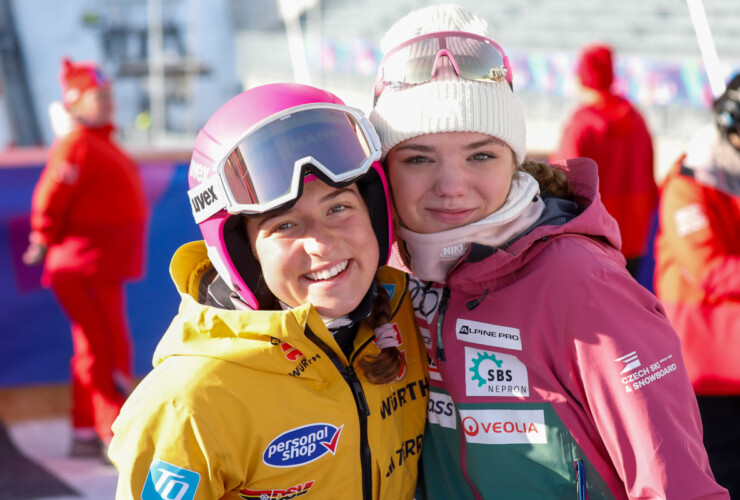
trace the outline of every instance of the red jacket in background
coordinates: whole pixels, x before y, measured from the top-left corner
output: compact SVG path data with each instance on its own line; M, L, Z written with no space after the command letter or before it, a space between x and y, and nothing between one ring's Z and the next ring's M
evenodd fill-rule
M113 125L95 129L78 127L54 144L50 150L48 162L34 191L32 203L31 225L33 230L41 233L48 248L45 262L43 282L47 287L55 273L74 273L88 277L119 280L139 277L143 271L144 257L144 242L147 213L146 201L136 164L111 140Z
M549 157L551 161L582 157L592 158L598 164L599 188L601 198L608 212L617 220L622 236L622 252L627 260L645 255L651 217L657 203L657 188L654 177L654 160L652 140L644 120L637 110L623 97L607 94L601 102L578 108L565 126L560 148Z
M691 176L691 170L681 172L681 160L662 183L659 213L659 228L655 248L656 263L655 278L655 290L681 339L683 355L695 392L700 395L740 395L740 364L737 359L740 352L740 197L701 183Z

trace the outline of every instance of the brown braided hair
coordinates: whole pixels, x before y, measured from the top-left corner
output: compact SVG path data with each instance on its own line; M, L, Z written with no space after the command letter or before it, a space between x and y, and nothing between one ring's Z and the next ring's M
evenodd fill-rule
M557 197L573 201L575 197L573 190L568 181L564 172L546 163L526 158L523 164L517 168L533 176L537 181L540 187L541 193L548 192Z
M368 381L374 384L381 385L391 382L395 380L403 367L404 361L400 352L396 346L383 348L379 355L366 355L359 361L359 365L362 369ZM371 315L365 321L367 326L373 329L389 322L391 310L390 299L385 289L375 277L375 284L377 291L377 295L373 303Z

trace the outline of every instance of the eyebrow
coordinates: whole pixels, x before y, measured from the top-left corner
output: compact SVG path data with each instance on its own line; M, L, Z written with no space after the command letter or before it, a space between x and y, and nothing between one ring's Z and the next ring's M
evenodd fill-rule
M347 192L351 193L361 199L360 193L351 189L352 185L342 188L336 189L321 197L318 201L318 203L324 203L336 198ZM261 229L268 222L276 218L284 216L292 211L293 207L265 216L258 224L257 229Z
M481 140L470 143L464 145L463 148L469 150L475 149L492 144L501 146L505 146L507 144L496 137L488 137ZM436 150L436 146L429 146L422 144L417 144L412 142L408 144L399 146L396 147L396 151L407 151L432 152Z

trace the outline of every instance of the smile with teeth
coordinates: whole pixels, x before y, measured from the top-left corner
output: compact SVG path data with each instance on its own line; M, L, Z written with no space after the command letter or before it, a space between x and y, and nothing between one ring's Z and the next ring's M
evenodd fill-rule
M346 260L329 269L325 270L308 273L304 275L307 279L314 281L328 280L334 277L346 269L348 265L348 261Z

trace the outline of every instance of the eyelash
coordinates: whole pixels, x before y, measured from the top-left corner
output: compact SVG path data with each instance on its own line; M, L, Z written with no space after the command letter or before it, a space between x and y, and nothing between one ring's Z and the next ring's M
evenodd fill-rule
M348 208L347 204L343 203L339 203L339 204L332 206L329 210L330 213L335 213L341 211L342 211Z
M475 161L484 161L498 158L498 156L494 154L486 152L480 152L472 154L468 159ZM417 164L426 163L432 161L428 157L420 156L413 156L404 160L404 163L413 164Z
M271 229L270 233L279 232L289 229L297 224L290 222L283 222L278 224ZM329 208L328 213L335 213L340 212L345 210L350 207L347 203L339 203L334 205Z

